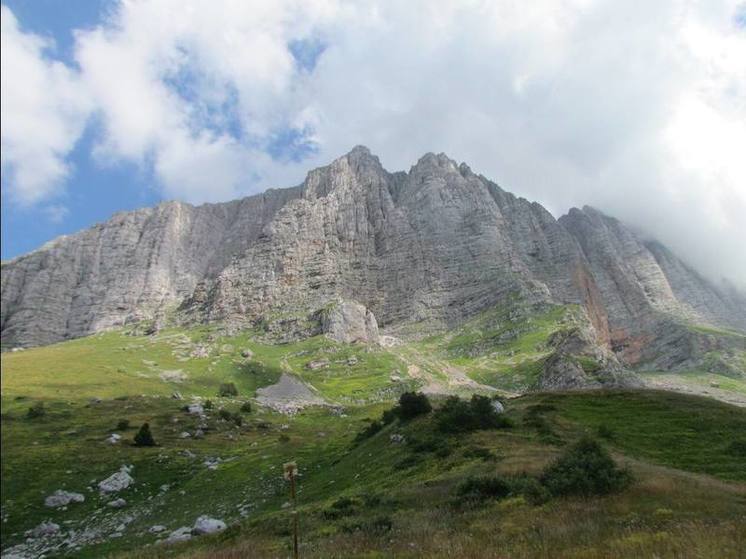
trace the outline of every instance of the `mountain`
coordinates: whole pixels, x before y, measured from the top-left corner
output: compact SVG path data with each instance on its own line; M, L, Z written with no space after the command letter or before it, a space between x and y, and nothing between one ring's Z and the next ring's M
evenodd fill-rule
M168 324L192 325L213 322L233 331L254 327L278 341L296 340L324 332L342 341L388 341L417 339L458 329L493 308L507 309L503 323L538 315L558 306L578 308L570 325L547 342L552 350L538 383L545 388L582 386L595 383L635 383L625 369L683 370L701 366L743 374L746 352L746 297L717 288L657 242L642 237L617 220L593 208L574 209L557 220L540 205L515 196L483 176L441 154L426 154L407 172L388 172L368 149L359 146L327 166L311 171L300 186L269 191L229 203L194 206L176 201L118 215L87 230L55 240L2 266L2 347L44 345L129 324L154 331ZM590 369L574 357L592 357L595 363Z

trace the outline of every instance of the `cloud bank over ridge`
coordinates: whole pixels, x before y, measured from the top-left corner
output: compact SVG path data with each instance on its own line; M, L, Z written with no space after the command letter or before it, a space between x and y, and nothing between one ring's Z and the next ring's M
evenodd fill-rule
M407 168L425 151L443 151L521 195L541 202L557 216L573 205L592 204L661 239L711 278L726 277L746 287L746 258L741 244L746 232L746 159L740 153L746 144L746 13L743 3L728 1L672 1L637 4L583 0L520 2L387 2L285 1L221 2L128 0L112 4L96 27L75 30L74 61L62 62L49 39L25 30L8 7L2 7L2 186L9 201L17 205L55 204L65 189L75 189L75 168L70 155L86 129L96 131L91 156L103 167L128 161L150 176L163 197L196 202L224 200L278 186L297 184L309 168L325 163L359 143L367 144L389 169Z

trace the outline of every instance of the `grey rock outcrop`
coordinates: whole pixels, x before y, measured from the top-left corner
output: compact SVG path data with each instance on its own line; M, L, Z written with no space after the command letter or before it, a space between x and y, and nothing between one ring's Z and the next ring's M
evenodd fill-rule
M321 330L329 338L344 343L363 342L378 343L379 339L378 326L374 314L358 303L340 300L332 303L321 312Z
M746 297L713 286L663 247L593 208L574 209L558 220L538 204L510 194L491 181L441 154L426 154L407 172L388 173L366 148L360 146L328 165L310 172L303 184L227 203L196 206L175 202L121 214L88 230L52 241L38 250L2 265L2 341L4 348L46 344L123 325L146 323L162 327L168 316L185 325L216 321L235 331L247 326L263 328L269 338L290 340L323 333L342 342L372 342L421 336L453 327L491 307L518 298L530 304L576 304L584 307L597 347L608 349L621 367L677 369L700 362L702 353L721 347L727 354L734 342L690 329L693 323L746 332ZM570 378L570 364L560 351L555 358ZM546 382L554 375L547 369Z

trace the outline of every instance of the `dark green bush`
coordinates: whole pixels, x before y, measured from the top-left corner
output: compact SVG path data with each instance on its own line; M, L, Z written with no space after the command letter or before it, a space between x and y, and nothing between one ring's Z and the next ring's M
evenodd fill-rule
M221 397L229 397L238 395L238 391L234 383L221 383L219 389L218 395Z
M746 439L742 440L737 440L733 441L727 446L726 451L730 455L746 457Z
M130 425L130 423L128 419L122 419L118 421L116 428L116 430L125 430L129 429Z
M339 497L327 508L322 511L322 516L326 519L333 520L338 518L345 517L358 513L359 502L355 499L348 497Z
M41 417L46 414L46 410L43 402L37 402L31 406L28 410L26 415L28 419L33 419Z
M381 534L389 531L393 528L393 523L390 517L381 515L370 519L348 522L344 523L341 527L341 530L348 533L363 532L370 534Z
M156 444L149 427L149 425L146 421L141 427L134 437L135 446L155 446Z
M429 413L432 409L431 405L426 395L422 393L406 392L399 397L398 416L404 421L412 419L415 417Z
M213 409L214 406L212 401L209 399L207 400L206 400L203 406L203 407L205 410L209 410Z
M399 406L394 407L384 411L382 415L381 421L385 426L395 421L398 417Z
M246 401L241 405L240 410L241 412L245 413L249 413L252 411L252 407L250 402Z
M360 442L365 440L371 437L383 429L383 425L380 421L374 420L368 425L360 432L359 432L355 438L355 442Z
M470 477L458 487L458 494L464 498L473 500L496 499L501 499L510 495L512 491L512 486L509 480L498 476L485 476L483 477Z
M512 423L508 418L501 414L496 413L491 404L491 400L484 396L474 395L468 402L456 396L452 396L447 399L442 407L435 411L436 426L441 432L452 433L465 432L483 429L494 429L511 427Z
M608 440L612 440L615 438L615 434L612 428L605 424L602 424L597 427L597 433L598 437Z
M590 438L583 438L570 448L544 471L540 480L552 495L579 495L583 496L602 495L620 491L629 485L631 481L631 475L627 470L619 469L609 454L600 446L598 442Z
M429 452L434 454L439 457L444 457L450 455L451 449L447 441L442 438L434 437L430 437L422 440L416 439L411 439L409 445L414 452L421 453L425 453Z

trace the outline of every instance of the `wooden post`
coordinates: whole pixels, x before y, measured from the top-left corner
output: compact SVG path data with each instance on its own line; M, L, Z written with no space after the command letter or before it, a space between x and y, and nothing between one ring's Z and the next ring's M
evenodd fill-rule
M294 559L299 559L298 527L298 516L296 498L296 478L298 471L296 462L291 462L283 465L285 479L290 482L293 523L293 555Z

